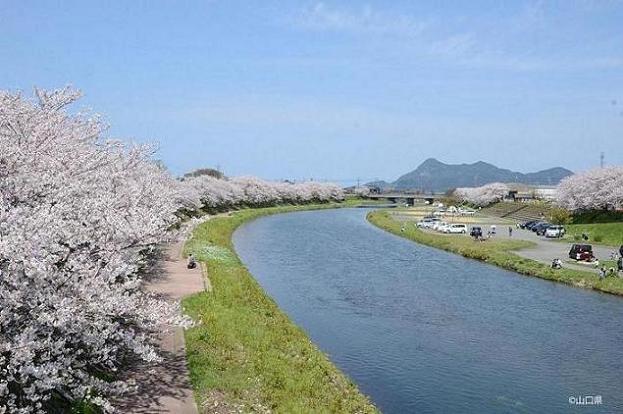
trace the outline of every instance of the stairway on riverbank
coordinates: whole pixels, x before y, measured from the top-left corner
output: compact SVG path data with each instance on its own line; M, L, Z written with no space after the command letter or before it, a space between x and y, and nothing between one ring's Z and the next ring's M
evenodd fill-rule
M548 217L552 207L550 204L542 203L529 203L507 202L502 201L492 205L481 210L482 214L490 216L511 219L520 222L532 220L539 220Z

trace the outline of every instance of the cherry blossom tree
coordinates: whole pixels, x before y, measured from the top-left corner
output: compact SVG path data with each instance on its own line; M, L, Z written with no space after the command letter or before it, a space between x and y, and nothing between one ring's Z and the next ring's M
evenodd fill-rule
M244 192L240 187L225 179L219 179L211 176L203 175L197 177L183 180L183 185L189 188L189 193L194 192L200 201L201 206L208 211L223 211L235 208L244 200Z
M353 189L352 192L357 196L362 197L366 197L370 195L371 191L371 190L369 187L365 186L361 186Z
M255 177L236 177L231 180L232 184L241 189L244 195L243 202L245 204L252 207L264 207L279 204L282 200L276 187L276 186L271 183Z
M623 167L618 166L616 167L610 167L594 169L572 175L563 179L557 188L557 204L561 207L573 211L604 210L620 209L623 208Z
M265 207L283 204L302 204L314 202L321 203L332 201L340 201L344 199L344 194L342 188L334 184L313 182L292 183L284 182L272 182L249 176L220 179L208 176L200 176L184 179L183 184L191 192L195 192L200 200L203 208L208 211L223 211L243 207Z
M509 187L502 183L490 183L492 184L487 184L480 187L469 187L457 188L454 192L454 194L459 200L473 204L477 206L485 206L501 200L509 193Z
M79 93L69 88L52 92L36 91L36 100L27 99L20 94L0 91L0 412L30 413L48 411L51 404L68 406L74 401L88 399L110 412L107 396L126 390L127 383L102 380L102 373L115 373L129 357L152 361L158 360L155 337L162 323L183 323L177 308L142 291L140 271L145 264L146 253L167 237L167 230L177 221L176 212L183 206L193 208L199 202L170 175L151 160L152 149L144 146L131 146L103 139L105 128L97 116L85 114L69 115L64 108L79 98Z
M96 114L68 112L68 106L81 97L77 91L68 88L54 91L36 91L36 98L30 99L18 93L0 92L0 413L41 413L56 409L67 410L75 401L87 400L101 407L104 412L113 411L109 398L127 390L129 385L114 376L128 360L137 358L148 362L159 361L156 339L163 325L187 325L190 321L180 316L179 308L146 293L142 287L142 276L155 246L173 237L172 229L180 225L180 212L217 209L225 210L246 206L266 206L284 203L324 202L343 199L342 189L334 185L310 182L297 184L271 182L252 177L222 178L201 174L178 181L153 160L153 148L105 139L106 128ZM182 226L180 233L186 233L202 219L193 219Z

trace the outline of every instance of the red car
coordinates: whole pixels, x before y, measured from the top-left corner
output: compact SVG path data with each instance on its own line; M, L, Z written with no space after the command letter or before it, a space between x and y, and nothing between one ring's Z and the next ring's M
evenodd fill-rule
M585 261L590 262L596 260L592 250L592 246L587 244L573 244L569 252L569 257L574 260L581 261Z

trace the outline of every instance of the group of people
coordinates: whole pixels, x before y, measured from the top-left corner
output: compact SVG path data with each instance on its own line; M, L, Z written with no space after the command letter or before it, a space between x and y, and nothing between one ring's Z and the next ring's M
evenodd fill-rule
M497 234L497 226L494 224L492 224L487 232L486 239L489 239ZM472 230L471 236L475 238L477 240L486 240L484 239L482 234L482 230L478 231L476 231ZM508 231L509 237L512 237L513 230L512 226L508 226Z
M490 226L490 230L488 232L488 236L490 237L496 235L497 231L497 228L495 224L493 224ZM513 228L514 227L510 226L508 228L508 234L509 238L512 237L513 233Z
M617 267L616 271L615 268L611 266L608 270L605 266L601 266L599 270L599 279L603 279L607 277L618 277L616 276L622 277L620 272L623 272L623 258L619 258L617 262Z
M599 270L599 279L603 279L607 277L613 277L620 276L623 271L623 245L621 245L619 249L618 255L614 251L610 258L616 258L617 267L616 272L614 267L607 269L603 265Z
M599 269L599 278L600 280L604 279L608 277L623 277L623 245L621 245L617 255L615 251L611 256L611 258L616 258L616 269L613 267L608 268L602 265ZM552 261L551 267L554 269L562 269L562 261L557 258Z

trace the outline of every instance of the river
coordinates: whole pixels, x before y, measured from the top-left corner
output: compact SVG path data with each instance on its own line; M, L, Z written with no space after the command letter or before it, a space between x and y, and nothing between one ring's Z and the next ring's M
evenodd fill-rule
M411 242L378 229L365 221L366 209L338 209L290 213L264 217L244 225L234 233L235 248L244 263L269 295L359 387L385 413L512 413L623 412L623 299L521 275ZM589 407L569 404L570 398L601 396L602 404Z

